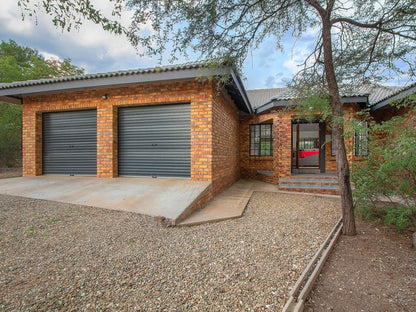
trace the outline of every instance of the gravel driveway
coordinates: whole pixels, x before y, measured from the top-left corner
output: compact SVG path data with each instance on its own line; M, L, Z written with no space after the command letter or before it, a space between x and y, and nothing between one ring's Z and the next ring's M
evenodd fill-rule
M238 219L192 227L166 228L155 222L153 218L135 214L53 202L0 195L0 309L5 311L74 310L92 311L97 310L188 311L278 311L283 307L290 288L339 217L339 199L327 198L317 196L256 192L251 199L244 216Z

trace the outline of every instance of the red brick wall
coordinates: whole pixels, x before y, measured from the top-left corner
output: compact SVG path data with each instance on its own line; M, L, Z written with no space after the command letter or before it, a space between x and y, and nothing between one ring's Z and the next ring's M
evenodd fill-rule
M212 107L212 135L213 151L212 155L213 163L213 193L216 194L232 184L240 178L239 143L239 120L238 111L229 95L224 92L219 90L214 85L214 95Z
M256 179L271 183L277 183L278 171L279 168L277 164L278 146L278 126L274 123L274 114L266 114L251 116L247 115L241 116L240 121L239 145L240 155L240 166L241 176L244 178ZM261 123L268 124L273 123L273 155L275 156L250 156L250 125L255 124L263 124ZM273 177L263 175L258 173L257 170L273 171Z
M124 106L151 105L177 103L191 103L191 179L201 181L212 181L212 100L213 92L211 82L203 83L195 81L181 81L183 82L149 84L136 86L63 93L29 97L25 97L23 103L23 176L34 176L42 174L42 113L46 112L97 108L97 176L102 178L117 177L117 107ZM108 94L108 100L102 100L102 94Z
M291 175L292 155L292 119L294 118L293 113L287 111L283 111L278 113L274 120L277 126L278 124L278 138L279 142L278 149L278 160L279 174L279 178L286 178Z
M241 174L243 178L249 178L262 180L270 183L277 184L280 178L285 178L291 176L292 134L292 121L296 116L296 112L285 110L279 110L254 116L242 116L240 119L240 146ZM249 146L250 142L249 135L249 130L250 124L270 123L273 122L273 157L249 157ZM331 155L331 145L329 142L325 148L325 166L326 172L336 172L336 158ZM344 106L345 118L347 121L354 117L355 112L359 110L359 106L355 104L348 104ZM353 138L349 138L345 140L348 147L348 158L350 162L355 161L361 161L361 158L353 156ZM274 177L268 177L261 175L256 171L263 170L273 171ZM326 134L331 134L330 128L328 127Z

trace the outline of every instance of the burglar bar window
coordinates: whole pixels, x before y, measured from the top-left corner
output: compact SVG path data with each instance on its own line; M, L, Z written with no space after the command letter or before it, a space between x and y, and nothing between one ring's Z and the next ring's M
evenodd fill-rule
M335 144L334 140L334 136L333 127L331 130L331 156L336 156Z
M360 128L359 128L355 130L354 141L354 152L355 156L367 156L368 154L368 125L366 122L360 124Z
M273 156L273 141L272 128L272 124L258 124L254 125L250 125L250 156Z

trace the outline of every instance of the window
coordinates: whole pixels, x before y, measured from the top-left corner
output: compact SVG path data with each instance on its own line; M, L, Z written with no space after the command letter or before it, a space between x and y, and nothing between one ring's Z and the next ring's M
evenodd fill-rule
M336 156L336 152L334 138L333 127L331 130L331 156Z
M354 143L354 155L357 156L367 156L368 154L368 123L366 122L361 122L360 124L359 122L359 126L356 130L355 128Z
M256 125L250 125L250 156L273 156L273 143L272 124L258 124Z

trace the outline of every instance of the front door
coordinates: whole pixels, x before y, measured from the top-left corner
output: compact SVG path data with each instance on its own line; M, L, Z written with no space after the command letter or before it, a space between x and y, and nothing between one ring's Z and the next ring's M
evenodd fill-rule
M306 123L292 122L292 169L313 168L320 169L320 124L316 122L314 123Z

